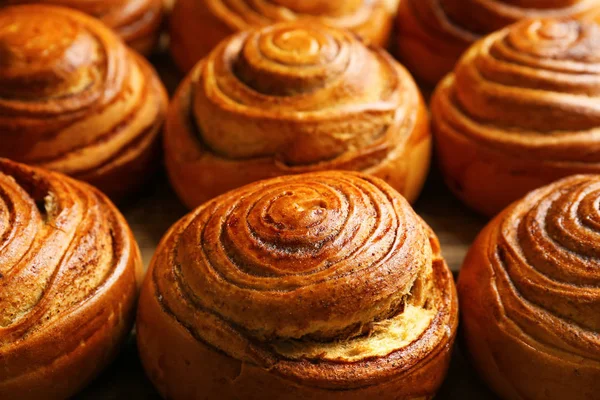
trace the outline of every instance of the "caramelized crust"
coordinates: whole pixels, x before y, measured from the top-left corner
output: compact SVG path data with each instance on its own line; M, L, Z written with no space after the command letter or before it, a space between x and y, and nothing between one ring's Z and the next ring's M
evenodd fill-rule
M525 399L538 400L567 399L580 400L597 398L600 378L600 216L600 175L581 175L565 179L535 191L500 214L482 232L469 252L461 271L458 285L460 297L464 332L471 356L483 377L503 399Z
M161 31L164 4L162 0L0 0L0 5L39 4L56 5L75 9L95 17L114 30L132 48L145 55L150 55L157 45Z
M418 80L433 86L454 68L455 64L470 45L483 36L503 28L522 19L541 18L590 18L600 12L600 1L595 0L406 0L401 2L398 17L398 45L400 58Z
M113 205L96 189L58 174L0 159L0 399L62 399L72 396L89 382L111 361L128 335L133 323L137 285L141 277L142 265L138 248L124 219Z
M112 197L119 198L139 185L154 166L158 149L157 140L167 106L167 95L154 70L144 59L125 47L118 38L98 21L73 10L53 6L27 5L2 8L0 12L0 135L2 143L0 155L21 162L59 171L94 184Z
M440 84L432 100L433 125L441 168L451 189L468 205L487 215L493 215L529 191L560 178L577 173L600 172L600 114L598 104L600 97L600 29L597 25L572 21L562 22L555 20L530 20L493 34L475 44L462 58L455 71Z
M403 198L381 180L362 174L346 172L324 172L282 177L258 182L222 195L193 211L172 227L159 246L144 283L138 313L138 346L146 371L164 398L249 399L364 399L431 399L445 376L457 324L457 305L452 276L440 253L437 238Z
M348 29L358 34L370 43L385 47L390 34L396 0L311 0L307 1L287 0L177 0L170 19L171 31L171 51L176 62L183 71L190 71L197 62L205 57L223 40L233 34L243 30L256 29L276 23L312 19L336 28Z
M383 178L412 202L418 196L429 167L431 141L427 115L422 98L410 75L383 50L365 46L350 33L316 24L287 23L238 34L225 41L194 69L180 87L170 108L166 126L165 141L166 160L172 184L187 206L194 207L219 194L257 180L283 175L333 169L358 170Z

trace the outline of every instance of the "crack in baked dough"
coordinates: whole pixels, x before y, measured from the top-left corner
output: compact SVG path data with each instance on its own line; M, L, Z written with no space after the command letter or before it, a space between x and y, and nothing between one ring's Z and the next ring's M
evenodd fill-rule
M296 360L300 359L325 360L343 362L354 362L373 357L383 357L416 341L429 327L435 315L436 311L408 305L403 311L392 318L373 323L368 331L361 336L346 340L342 339L331 342L288 341L271 344L277 353L287 358Z
M176 223L163 238L149 267L138 306L137 335L141 359L151 379L164 397L179 399L199 397L227 399L252 398L319 399L368 398L413 400L433 397L445 376L457 326L458 308L453 278L442 256L438 240L429 227L414 212L407 201L382 180L361 173L332 171L278 177L241 187L205 203Z
M316 174L313 181L306 182L309 176L290 177L285 181L273 181L257 190L251 187L226 195L195 212L195 216L176 238L174 266L179 266L177 274L183 292L192 293L191 301L215 312L259 338L283 337L300 338L307 336L333 338L355 324L363 324L388 314L409 291L417 277L431 260L431 248L419 220L406 208L400 205L388 189L366 179L357 179L352 175L329 176ZM163 296L168 307L170 290L165 286ZM245 301L224 302L225 296ZM361 286L356 283L356 276L364 277ZM197 240L201 248L187 246ZM299 251L280 251L290 246ZM417 249L409 253L405 249L413 246ZM162 280L158 279L159 288L162 292ZM235 261L244 260L240 268ZM156 273L169 271L159 268Z
M452 338L454 322L451 279L435 236L404 200L381 180L357 173L326 172L277 178L252 184L216 198L185 217L170 230L153 259L148 277L156 300L165 314L176 324L184 327L201 343L205 343L237 359L267 368L281 368L287 362L335 362L349 364L390 357L407 351L405 369L418 362L418 354L428 357L438 352L443 342Z

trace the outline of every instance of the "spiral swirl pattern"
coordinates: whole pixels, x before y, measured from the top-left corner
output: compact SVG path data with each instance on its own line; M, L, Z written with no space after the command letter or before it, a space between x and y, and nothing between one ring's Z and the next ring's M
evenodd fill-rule
M0 8L0 129L2 137L0 156L60 171L92 183L114 196L130 190L151 165L152 157L156 151L155 143L166 111L166 93L152 68L142 59L129 50L102 24L91 18L72 10L51 6L30 5Z
M171 20L172 49L174 57L182 69L188 71L200 60L206 56L225 38L239 31L263 27L278 23L302 20L316 20L329 26L341 29L348 29L358 34L370 43L386 46L391 28L392 16L395 12L394 6L395 0L334 0L299 1L281 0L183 0L176 3ZM190 21L201 21L201 23L190 26Z
M386 179L413 201L420 188L421 180L427 168L429 137L424 109L420 95L409 74L384 51L367 47L350 33L316 24L287 23L241 33L224 42L195 68L176 96L167 127L167 160L175 186L186 202L193 206L200 204L211 190L222 192L252 181L277 175L327 169L350 169L371 172ZM220 178L231 175L232 182L223 184L223 190L208 184L205 178L216 169L232 169L231 174L219 173ZM407 178L411 156L418 160L412 166L418 176ZM203 191L198 195L188 192L201 186ZM249 170L240 177L240 170ZM188 112L192 121L185 120ZM190 186L191 179L199 182Z
M373 11L386 6L383 1L346 0L324 1L320 0L304 2L288 0L238 1L224 0L207 1L208 7L218 10L218 15L237 30L243 30L250 26L266 26L274 23L309 17L316 17L321 18L329 25L350 30L363 28L368 23Z
M552 398L586 399L595 396L600 370L600 318L597 312L600 306L600 208L600 177L580 175L568 178L533 192L496 218L482 233L467 258L459 282L459 291L465 308L464 315L468 344L473 336L482 335L473 341L472 354L484 375L505 398L547 398L546 393L553 393ZM526 378L518 375L525 369L535 371ZM475 323L481 312L484 307L488 316ZM531 383L530 379L549 385L541 388ZM506 355L498 355L495 346L501 346ZM521 347L529 348L523 355ZM492 370L491 361L496 365Z
M88 0L84 1L78 0L1 0L0 6L28 4L36 3L56 5L75 9L100 19L104 23L118 33L127 44L142 54L149 55L156 46L159 38L163 14L163 4L161 0Z
M317 386L358 388L374 384L379 373L395 380L420 371L422 359L433 356L453 340L456 314L451 275L439 253L439 245L430 230L401 197L380 180L356 173L327 172L278 178L253 184L221 196L194 211L174 226L163 240L154 258L145 286L140 308L140 341L160 328L146 319L150 303L160 304L161 312L171 315L195 337L239 360L257 364L261 368L277 368L285 375L298 374L298 379L314 381ZM327 364L327 372L303 371L304 360ZM414 366L400 372L388 362L397 356ZM376 358L381 369L378 373L361 365L365 360ZM433 383L425 392L432 393L437 389Z
M461 60L454 73L448 76L439 86L432 101L432 112L436 137L440 144L440 157L449 183L458 194L475 208L488 214L496 212L530 190L570 174L597 171L600 158L596 155L600 149L600 117L597 104L600 93L600 59L598 55L600 39L600 29L597 25L572 21L544 20L530 20L493 34L474 45ZM482 179L481 175L490 171L502 176L500 180L513 181L515 191L497 199L497 204L485 204L481 198L493 197L494 188L481 183L492 177ZM466 155L462 160L451 160L457 150Z
M141 257L126 222L113 205L95 189L60 175L0 159L0 398L16 398L26 393L27 398L65 398L72 395L94 377L110 361L126 338L132 325L138 280L141 273Z
M555 0L551 1L525 0L409 0L401 4L399 15L399 44L401 56L411 71L418 77L430 84L436 83L450 72L465 50L482 36L494 32L523 19L540 18L579 18L588 19L600 12L600 2L596 0ZM422 66L424 60L437 60L433 66Z

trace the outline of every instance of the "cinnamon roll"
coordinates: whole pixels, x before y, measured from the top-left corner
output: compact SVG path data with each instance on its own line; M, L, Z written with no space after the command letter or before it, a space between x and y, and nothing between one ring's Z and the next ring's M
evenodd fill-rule
M336 28L352 30L370 43L384 47L388 41L398 0L317 0L307 1L285 0L178 0L170 17L171 51L176 62L183 71L190 71L197 62L209 54L222 40L239 31L259 28L276 23L312 19Z
M64 399L72 396L96 376L114 357L128 336L133 323L138 283L141 279L142 265L139 251L125 220L110 201L95 188L56 173L0 159L0 399Z
M221 196L201 206L174 225L160 243L144 282L138 310L137 328L139 352L146 371L164 398L175 399L203 398L208 399L431 399L445 376L457 327L457 303L452 275L441 255L437 237L401 196L382 180L355 172L322 172L281 177L254 183Z
M465 50L480 37L496 31L522 19L541 18L579 18L588 19L600 12L600 0L416 0L405 0L400 3L398 15L398 28L397 43L400 58L418 80L433 86L451 71Z
M192 208L221 193L257 180L283 175L335 169L364 171L384 179L412 202L418 196L429 167L431 140L426 109L419 91L410 75L383 50L366 46L348 32L318 24L284 23L252 31L242 32L226 40L195 68L180 87L173 100L166 123L165 140L166 163L173 186L186 204Z
M598 398L598 387L600 380L600 248L600 175L580 175L567 178L533 192L501 213L482 232L470 250L461 270L458 284L465 341L476 366L484 378L503 399L560 400L586 400Z
M488 215L493 215L531 190L563 177L578 173L600 172L600 114L598 106L600 99L600 27L595 24L570 21L542 20L523 22L489 36L475 44L460 61L454 73L449 75L438 87L432 99L432 118L440 165L449 186L463 201L476 210Z
M160 149L157 139L166 113L167 95L154 70L146 61L125 46L113 33L97 20L73 10L56 6L24 5L0 9L0 141L0 156L62 172L93 184L114 198L119 198L130 192L141 183L154 167L156 156Z
M156 48L161 32L164 5L162 0L43 0L0 0L0 5L37 4L50 4L72 8L96 17L119 34L128 45L144 55L148 55Z

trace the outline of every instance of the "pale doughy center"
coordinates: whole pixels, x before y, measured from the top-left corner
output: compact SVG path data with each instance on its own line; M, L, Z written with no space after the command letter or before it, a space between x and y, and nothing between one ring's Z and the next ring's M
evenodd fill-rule
M411 305L407 305L404 312L390 319L374 323L373 328L369 335L358 337L347 341L325 342L304 342L296 341L279 343L273 346L279 354L290 359L317 358L325 360L355 362L365 358L386 356L394 351L405 347L419 338L429 326L437 311Z
M343 339L327 342L296 340L290 340L273 343L273 349L282 356L293 360L306 359L313 359L348 362L354 362L373 357L383 357L403 348L418 340L431 324L438 311L435 305L433 266L430 261L415 282L406 298L404 310L400 313L390 318L380 321L374 322L368 334L344 340Z

